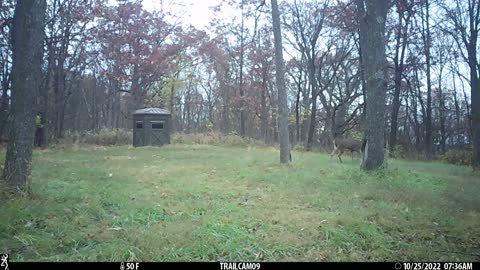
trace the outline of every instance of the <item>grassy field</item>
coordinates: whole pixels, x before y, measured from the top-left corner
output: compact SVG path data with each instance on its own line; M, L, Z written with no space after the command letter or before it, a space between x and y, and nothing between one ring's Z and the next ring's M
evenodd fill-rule
M161 148L103 147L35 151L30 196L15 198L3 191L0 203L0 251L10 253L13 261L244 261L384 261L411 260L480 261L480 175L468 168L444 164L390 160L387 169L371 174L360 171L358 161L345 156L343 164L322 154L295 152L293 165L285 166L278 165L278 152L273 148L237 147L198 145L172 145Z

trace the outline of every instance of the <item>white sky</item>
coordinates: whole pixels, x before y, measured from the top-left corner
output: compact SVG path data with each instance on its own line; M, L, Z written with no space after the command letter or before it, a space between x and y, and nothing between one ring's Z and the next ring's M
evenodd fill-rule
M222 0L143 0L144 7L149 11L158 10L162 10L162 1L164 6L164 9L172 12L179 18L181 23L193 25L195 28L209 32L207 28L211 20L216 16L220 16L227 19L233 19L237 16L240 16L239 11L224 4L222 5L222 14L214 13L211 7L216 6L222 3ZM285 60L289 59L296 53L293 48L284 48L284 56ZM462 84L459 80L456 87L458 87ZM436 77L435 72L432 72L433 77ZM286 42L284 39L284 46Z
M219 0L178 0L170 1L166 0L168 1L164 1L165 9L173 11L175 15L180 17L182 22L192 24L196 28L201 30L205 30L208 25L214 14L210 7L215 6L223 2ZM161 9L162 1L160 0L143 0L143 5L148 11L159 10Z

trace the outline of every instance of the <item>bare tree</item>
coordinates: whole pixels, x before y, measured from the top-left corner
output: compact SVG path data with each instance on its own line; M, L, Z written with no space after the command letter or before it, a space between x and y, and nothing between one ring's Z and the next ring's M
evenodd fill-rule
M442 5L450 24L444 29L447 33L451 34L461 53L461 56L468 65L470 70L471 102L471 113L470 118L472 131L473 151L473 157L472 164L474 168L480 169L480 83L479 79L480 65L477 51L478 47L478 37L480 30L480 0L455 0L452 5Z
M9 187L16 191L20 190L26 185L30 171L35 122L35 114L34 107L41 80L41 68L43 52L44 26L46 4L46 0L30 1L25 1L19 0L16 5L13 22L12 31L12 106L11 111L12 121L12 125L6 157L4 173L4 177Z
M421 13L422 23L422 35L424 48L424 52L426 60L427 92L426 116L425 131L425 151L427 159L431 159L433 154L432 124L432 98L431 75L431 56L430 49L431 45L430 24L430 9L429 0L425 0L425 15L423 12Z
M324 24L326 20L329 0L325 0L320 3L315 4L303 2L299 3L296 1L289 7L291 15L290 21L287 25L295 38L295 42L291 42L302 55L305 58L308 77L309 88L311 89L311 105L310 118L307 137L306 149L311 150L313 145L317 111L317 101L320 91L317 77L317 73L322 72L317 59L322 56L327 56L329 52L324 50L322 54L319 45L319 41L321 34L324 29Z
M290 150L288 123L288 114L287 95L285 83L285 64L283 58L282 37L281 35L280 18L277 1L275 0L271 0L272 6L272 14L274 38L275 55L276 77L276 83L278 92L279 106L279 120L280 154L280 163L287 163L290 159L291 155Z
M412 10L414 3L412 0L397 0L396 7L398 18L398 24L396 28L396 38L394 64L395 68L394 83L394 93L392 105L390 139L390 145L391 149L394 149L396 143L397 137L398 115L400 106L400 97L402 77L404 70L404 63L408 41L408 36L410 21L412 14Z
M9 112L10 102L10 98L8 94L8 90L10 90L11 74L11 44L10 39L8 34L11 30L11 17L13 16L14 8L14 2L8 2L6 3L2 3L2 9L0 9L0 19L3 23L0 24L0 87L1 91L0 104L0 142L3 138L6 130L8 116Z
M245 97L244 86L243 72L244 66L244 18L245 17L244 12L244 2L245 1L241 0L241 11L242 15L241 15L240 48L240 55L239 80L240 104L240 134L241 136L245 136L246 132L245 127L245 121L246 119L245 112L244 95Z

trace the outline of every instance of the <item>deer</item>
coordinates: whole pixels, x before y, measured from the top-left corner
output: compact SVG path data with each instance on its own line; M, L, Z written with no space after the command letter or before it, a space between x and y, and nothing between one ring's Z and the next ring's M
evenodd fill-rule
M333 140L333 142L334 148L330 155L332 159L333 155L337 155L340 161L340 162L344 163L343 162L341 158L342 154L346 151L350 151L353 161L353 152L359 152L361 156L362 154L362 148L363 142L349 138L343 139L337 138Z

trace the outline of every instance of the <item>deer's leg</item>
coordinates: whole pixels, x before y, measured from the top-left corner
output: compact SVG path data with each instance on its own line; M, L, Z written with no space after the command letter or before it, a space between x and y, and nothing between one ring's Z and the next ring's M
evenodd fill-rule
M338 157L341 163L343 163L342 159L341 158L342 153L343 155L343 151L340 151L338 155Z
M336 154L337 150L337 148L334 148L330 155L331 157L331 158Z

